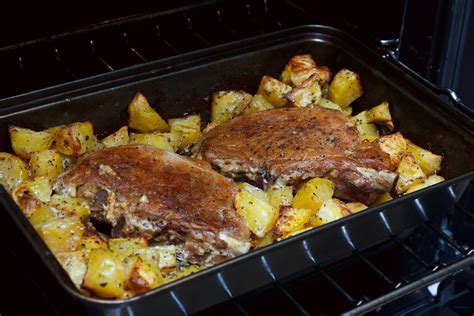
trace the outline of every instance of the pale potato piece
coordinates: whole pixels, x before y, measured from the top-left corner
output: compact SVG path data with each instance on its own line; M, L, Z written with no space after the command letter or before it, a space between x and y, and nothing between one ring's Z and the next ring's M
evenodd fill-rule
M269 231L264 237L260 238L256 238L253 242L254 247L257 248L261 248L271 244L275 241L275 237L276 237L273 231Z
M339 105L343 109L347 107L354 101L363 95L364 91L358 74L347 69L342 69L335 75L329 87L328 96L329 100Z
M285 67L281 75L281 81L286 84L294 87L298 86L311 76L316 73L316 64L311 55L307 54L305 55L299 55L293 56Z
M367 111L367 118L369 123L376 123L380 125L386 126L390 131L394 129L394 125L390 112L389 105L387 101L385 101L380 104L374 107Z
M379 138L379 133L375 124L371 123L368 122L367 113L367 111L363 111L358 114L357 115L352 117L351 120L353 122L357 129L359 133L359 135L362 139L366 139L372 142Z
M280 216L276 223L275 233L280 236L286 236L292 233L300 230L304 228L307 223L308 223L315 212L310 209L299 208L287 207L281 207L280 212Z
M165 284L166 283L170 283L171 282L190 275L198 272L203 269L203 267L196 265L191 265L186 267L182 267L175 273L168 274L164 279Z
M79 289L81 289L82 282L86 273L89 260L89 251L75 251L73 252L67 252L57 253L55 256L63 268L68 274L75 286Z
M397 133L392 134L381 137L378 141L379 146L381 150L390 155L391 165L391 170L395 170L406 153L407 149L407 143L405 139L401 133L397 132Z
M79 219L73 217L69 218L64 218L54 219L38 225L35 227L39 235L54 254L64 252L69 252L76 251L80 244L83 233L85 228L83 224Z
M312 222L312 226L320 226L331 222L339 219L346 216L350 215L351 213L350 209L341 201L337 199L333 198L325 201L321 207L317 212Z
M220 91L216 93L213 93L212 99L211 112L211 122L216 124L220 124L225 122L237 116L241 115L252 99L252 95L249 94L243 91L232 90L228 91Z
M285 186L283 187L270 189L266 191L267 196L270 203L273 207L278 208L281 206L290 206L293 198L293 187L289 186Z
M236 208L239 214L244 217L250 230L258 237L262 237L272 229L278 217L279 210L271 205L266 198L262 198L262 194L256 193L256 190L247 190L243 189L236 195L235 204ZM265 197L265 193L263 191L263 197Z
M27 180L29 177L26 163L18 157L14 155L4 152L0 152L0 184L10 193L23 182Z
M281 237L277 239L279 241L283 239L285 239L290 237L295 236L302 233L310 230L314 228L315 227L309 226L311 227L305 227L299 230L292 232L289 234ZM312 221L308 222L309 223Z
M121 260L131 255L137 251L144 248L148 247L148 242L145 238L139 237L134 238L110 238L108 241L108 248L112 251L113 255Z
M29 218L28 217L30 223L35 227L39 225L47 222L56 218L58 218L62 216L63 215L59 213L55 210L45 205L41 205L40 207L34 210L34 211Z
M287 94L286 93L286 98L289 102L290 105L297 107L306 107L313 104L317 105L320 101L322 96L321 88L319 83L320 79L317 74L314 74L311 76L300 85L296 87Z
M143 144L150 145L163 150L173 152L177 152L180 142L181 138L181 134L175 133L150 133L140 134L130 133L130 140L129 144Z
M200 115L190 115L185 117L179 118L169 119L168 123L171 129L171 133L182 134L178 148L181 150L185 149L197 141L201 135L201 119Z
M261 189L246 182L237 182L236 184L241 190L246 191L254 195L260 199L268 202L268 197L266 192Z
M258 90L258 94L263 96L276 107L282 107L287 105L288 101L285 97L287 93L289 93L292 89L292 87L280 81L269 76L263 76L260 83Z
M404 193L410 186L423 182L426 178L426 176L419 165L417 163L415 159L411 153L407 153L401 161L396 171L399 175L395 188L397 193L400 194Z
M372 205L376 205L384 203L388 201L393 200L392 196L387 192L386 192L382 194L372 203Z
M124 286L126 279L126 271L123 263L114 257L113 253L109 250L97 248L91 251L87 268L82 284L82 288L86 289L89 292L101 298L118 298L122 296L124 292Z
M76 217L84 222L89 218L90 214L90 207L88 203L84 200L80 198L75 198L67 196L61 196L56 194L51 197L51 201L47 204L52 207L61 212L67 216L72 217Z
M128 122L128 126L133 129L141 133L151 132L155 131L164 132L168 132L170 129L168 125L164 119L151 107L148 101L145 96L140 93L136 93L134 97L130 103L128 107L128 113L129 117Z
M415 184L411 186L406 190L404 194L407 194L423 189L435 184L445 181L445 179L438 175L434 174L430 176L426 179L426 180L420 183Z
M70 156L77 157L95 148L96 142L96 138L94 134L93 126L91 122L87 121L88 122L80 122L74 123L67 125L62 126L55 131L54 138L54 148L59 152L65 155Z
M343 114L348 117L350 117L352 114L353 110L352 106L349 106L343 109L342 110Z
M9 126L8 130L9 130L12 147L15 153L21 158L26 159L30 159L32 153L41 151L49 149L53 142L53 138L51 134L47 132L43 131L36 132L32 130L24 128L13 126Z
M321 178L314 178L305 183L297 192L295 196L292 201L291 206L297 209L309 209L316 212L326 200L330 199L334 193L334 184L329 180Z
M32 153L29 163L29 167L32 177L44 177L48 179L52 184L58 176L62 173L63 169L62 162L62 158L60 154L55 150L48 149L43 151Z
M139 294L152 289L164 283L163 278L157 264L146 257L136 254L125 260L127 268L125 287L126 290L131 291L135 295Z
M274 105L263 96L259 94L257 94L253 96L251 101L248 106L244 109L243 113L246 114L251 114L260 112L274 108Z
M38 177L31 180L26 181L16 188L12 194L15 200L18 200L17 203L21 206L18 201L22 201L23 195L29 195L37 199L42 202L49 202L51 197L52 192L52 188L51 184L47 178L43 177Z
M117 131L101 140L102 144L107 148L116 147L126 145L128 144L130 140L129 135L128 128L127 126L123 126Z
M407 141L407 151L411 153L416 161L423 171L427 176L431 175L437 172L441 169L441 165L443 157L435 154L412 143L411 141Z
M351 213L356 213L364 210L368 208L368 206L362 203L358 202L348 202L350 203L346 203L346 207L350 210Z
M176 269L176 245L160 245L158 246L148 247L137 250L131 255L135 255L137 254L148 259L157 263L160 270L168 271Z
M342 112L342 110L340 106L334 103L327 99L323 98L321 98L318 104L319 106L324 107L330 109L336 110Z

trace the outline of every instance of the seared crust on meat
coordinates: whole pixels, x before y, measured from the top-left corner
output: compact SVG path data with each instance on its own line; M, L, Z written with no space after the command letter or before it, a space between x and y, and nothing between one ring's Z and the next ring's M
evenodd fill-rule
M359 138L356 128L341 112L316 106L304 108L281 108L238 117L216 127L204 135L196 156L209 162L224 175L235 177L244 177L267 188L277 185L289 184L296 185L305 180L316 177L325 177L335 182L336 187L335 195L348 200L356 200L365 203L371 203L380 193L390 191L396 177L395 173L390 172L390 157L377 146Z

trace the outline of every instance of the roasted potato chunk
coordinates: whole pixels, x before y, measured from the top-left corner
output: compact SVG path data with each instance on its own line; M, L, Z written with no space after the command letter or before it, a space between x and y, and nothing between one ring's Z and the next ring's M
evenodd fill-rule
M316 73L316 64L311 55L307 54L305 55L297 55L292 57L289 61L281 75L281 81L288 85L294 86L298 86L314 74Z
M253 242L253 246L256 248L261 248L271 244L274 242L276 237L273 231L269 231L264 237L260 238L256 238Z
M201 134L201 119L200 115L191 115L181 118L169 119L168 123L171 129L171 133L182 134L178 148L181 150L185 149L196 142L199 138Z
M297 107L305 107L313 104L317 105L321 99L322 96L320 84L319 83L320 79L318 75L316 74L311 76L300 85L296 87L284 97L288 100L290 105Z
M443 157L435 154L412 143L413 142L407 141L407 151L412 154L417 163L423 171L427 176L431 175L437 172L441 169L441 165Z
M61 173L62 173L63 169L62 162L62 157L57 151L49 149L51 150L45 150L40 152L36 152L32 154L29 162L29 166L30 172L33 177L44 177L48 179L52 184Z
M407 153L401 161L396 171L399 175L395 188L397 193L400 194L404 193L408 188L416 184L423 182L426 178L426 176L419 165L417 163L415 159L411 153Z
M136 93L134 97L130 103L128 107L128 113L129 117L128 122L128 126L133 129L141 133L154 132L152 131L167 132L171 129L166 122L161 117L150 105L148 101L145 96L140 93Z
M157 263L152 261L147 258L140 255L133 255L125 260L126 265L129 267L125 285L125 289L131 291L134 295L139 294L152 289L164 283L163 278L159 269Z
M388 201L393 200L392 196L387 192L386 192L382 194L372 203L372 205L376 205L384 203Z
M352 121L358 130L359 134L359 136L363 139L370 140L368 141L372 142L379 138L379 133L375 124L371 123L368 122L367 113L367 111L364 111L351 118Z
M347 107L354 101L363 95L364 91L358 74L347 69L342 69L335 75L329 87L328 96L329 100L339 105L343 109Z
M79 289L81 289L82 282L86 273L89 260L89 252L85 251L75 251L73 252L65 252L56 254L56 258L60 263L63 268L68 274L75 286Z
M334 184L329 180L321 178L314 178L305 183L298 191L293 199L291 204L293 208L300 209L309 209L316 212L326 200L330 199L334 193Z
M282 107L287 105L288 101L285 97L287 93L288 93L293 89L288 85L280 81L269 76L263 76L260 83L258 90L258 94L263 96L276 107Z
M262 237L272 229L278 217L278 209L273 207L268 201L264 192L259 189L254 187L250 189L243 189L237 194L235 201L236 208L239 214L244 217L250 230L258 237ZM247 184L249 187L253 187Z
M139 250L147 247L148 243L146 239L139 237L135 238L112 238L108 240L108 245L114 256L121 260L125 258Z
M281 207L280 212L280 216L276 223L275 233L279 236L283 236L284 237L292 233L300 230L304 228L307 223L308 223L315 212L310 209L297 208L289 207Z
M130 144L143 144L150 145L163 150L173 152L177 152L180 142L181 138L181 134L175 133L150 133L140 134L130 133Z
M13 126L9 126L9 130L12 147L15 153L20 157L24 159L30 159L32 153L41 151L49 149L53 142L53 138L51 134L47 132L43 131L36 132L32 130L24 128Z
M391 131L394 129L394 125L390 112L389 105L387 101L385 101L380 104L374 107L367 111L367 119L369 123L375 123L381 125L386 126L389 131Z
M52 187L48 179L44 177L37 177L32 180L24 181L20 186L16 188L12 195L20 200L22 195L30 195L35 198L42 202L49 202L51 197L52 191Z
M278 208L281 206L290 206L293 198L293 187L289 186L285 186L281 188L276 188L270 189L266 192L268 199L270 203L273 207Z
M94 230L86 229L81 239L79 246L79 250L88 250L88 251L99 248L106 249L108 248L107 243L98 232Z
M87 121L88 122L80 122L67 125L63 126L57 130L54 135L54 146L56 150L65 155L76 157L83 154L89 150L89 151L93 148L96 141L96 138L94 134L93 126L91 122Z
M79 247L84 230L84 226L80 220L72 217L67 219L67 217L52 220L36 226L37 232L54 254L64 252L69 252L76 251Z
M406 190L404 194L407 194L423 189L438 183L445 181L445 179L438 175L434 174L430 176L425 180L419 183L415 184L411 186Z
M349 202L351 203L346 203L346 207L350 210L351 213L356 213L364 210L368 208L368 206L362 203L358 202Z
M214 93L212 97L211 114L211 122L216 124L220 124L225 122L237 116L241 115L252 99L252 95L251 95L243 91L230 90L232 91L221 91Z
M263 96L259 94L257 94L253 96L251 101L248 106L244 109L243 113L245 114L249 114L261 112L266 110L273 109L274 105Z
M176 245L162 245L160 246L156 246L143 248L138 250L133 253L133 255L139 255L149 260L158 264L159 269L165 271L172 271L176 269Z
M326 108L335 110L343 112L340 106L332 102L327 99L323 98L321 98L318 104L319 106L324 107Z
M56 218L58 218L62 215L56 211L49 207L45 205L41 205L40 207L34 210L34 211L29 218L29 222L35 227L39 225L47 222Z
M89 218L90 212L90 208L88 203L84 200L80 198L75 198L67 196L53 195L50 200L49 205L50 206L70 217L76 217L84 222Z
M407 143L405 139L400 132L395 133L381 137L378 141L379 146L381 150L390 155L391 165L392 166L391 170L395 170L406 153L407 149Z
M129 135L128 128L127 126L123 126L117 131L101 140L101 143L107 148L116 147L126 145L128 144L130 140Z
M312 222L312 226L320 226L331 222L346 216L350 215L351 213L350 209L341 201L333 198L325 201L321 207L317 212Z
M82 284L82 288L86 289L89 292L101 298L118 298L122 296L124 292L124 286L126 279L126 275L125 268L122 262L117 259L110 250L102 249L98 248L91 251L87 268Z
M14 155L4 152L0 152L0 184L10 193L23 182L28 179L28 172L26 163L18 157Z

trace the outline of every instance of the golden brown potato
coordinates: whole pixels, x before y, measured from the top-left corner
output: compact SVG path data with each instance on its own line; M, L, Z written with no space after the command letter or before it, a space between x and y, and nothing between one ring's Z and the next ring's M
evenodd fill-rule
M114 256L121 260L125 258L139 250L147 247L148 243L146 239L139 237L134 238L112 238L108 240L108 245Z
M363 95L364 91L358 74L347 69L342 69L335 75L329 87L328 96L329 100L339 105L343 109L347 107L354 101Z
M281 188L276 188L270 189L266 191L267 196L270 203L273 207L278 208L281 206L290 206L293 198L293 187L289 186L285 186Z
M253 242L253 246L256 248L261 248L271 244L274 242L276 237L273 231L269 231L264 237L260 238L256 238Z
M57 130L54 135L54 146L56 150L65 155L76 157L83 154L89 150L89 151L93 149L96 142L96 138L94 134L93 126L91 122L87 121L88 122L78 122L63 126Z
M145 144L153 146L160 149L172 152L176 152L179 146L181 138L181 134L175 133L150 133L140 134L130 133L130 144Z
M435 154L431 152L416 145L409 141L407 141L407 151L411 153L416 161L423 171L427 176L431 175L437 172L441 169L441 165L443 157Z
M171 133L182 134L179 145L179 149L181 150L185 149L197 141L201 135L201 119L200 115L191 115L181 118L169 119L168 123L171 129Z
M391 131L394 129L394 124L390 113L388 101L385 101L380 104L374 107L367 111L367 118L369 123L376 123L383 126L387 127L388 130Z
M110 250L102 249L98 248L91 251L87 268L87 271L84 276L82 284L82 288L86 289L89 292L101 298L118 298L122 296L124 292L124 286L126 279L126 275L125 268L122 262L115 258L113 254Z
M279 236L283 236L284 237L292 233L300 230L304 228L307 223L308 223L315 212L313 210L300 208L286 207L280 207L280 216L276 223L275 233Z
M243 91L232 90L230 91L221 91L214 93L212 97L211 114L211 122L216 124L220 124L242 114L246 107L248 106L252 99L252 95L249 94Z
M157 263L160 270L168 272L176 270L176 245L160 245L158 246L148 247L137 250L131 255L137 254L149 260Z
M290 105L297 107L305 107L313 104L316 105L320 102L322 95L321 88L319 83L320 79L318 75L314 74L306 80L300 85L296 87L292 90L285 96L288 101Z
M128 128L127 126L123 126L117 131L101 140L102 144L107 148L116 147L126 145L129 143L129 135Z
M242 189L242 187L235 200L235 205L239 214L245 218L249 228L256 236L261 237L265 236L273 227L278 217L278 209L273 207L268 201L264 192L257 188L246 184L247 189Z
M351 213L350 209L341 201L337 199L333 198L333 199L326 200L317 212L315 217L314 217L312 222L312 226L320 226L331 222L346 216L350 215Z
M375 124L371 123L368 122L367 113L367 111L363 111L358 114L357 115L352 117L351 120L354 124L358 130L359 134L359 136L363 139L370 140L368 141L372 142L378 139L380 135Z
M32 153L41 151L49 149L53 141L53 136L49 133L44 131L36 132L29 129L13 126L9 126L9 130L11 141L12 147L15 153L20 157L24 159L30 159Z
M68 274L75 286L79 289L81 289L82 282L86 273L89 260L89 251L75 251L73 252L64 252L56 254L57 259L60 263L63 268Z
M44 177L48 179L52 184L58 176L62 173L63 169L62 162L62 158L60 154L55 150L48 149L43 151L32 153L29 163L29 167L32 177Z
M140 93L136 93L134 97L130 103L128 107L128 113L129 117L128 122L128 126L133 129L141 133L153 132L154 131L164 132L168 132L170 129L166 121L162 119L160 115L151 107L148 101L145 96Z
M281 75L281 81L286 84L294 87L298 86L314 74L316 73L316 64L311 55L307 54L308 55L297 55L292 57L289 61Z
M61 196L56 194L52 196L51 195L51 199L48 205L54 208L69 217L75 217L79 219L84 222L89 219L90 212L90 208L88 203L84 200L80 198L75 198L67 196Z
M396 171L399 175L395 188L397 193L400 194L404 193L410 186L423 182L426 178L426 176L419 165L417 163L415 159L411 153L407 153L401 161Z
M14 155L4 152L0 152L0 184L10 193L23 182L28 179L28 172L26 163L18 157Z
M163 278L159 269L157 263L152 261L147 258L140 255L133 255L126 259L125 263L127 267L127 275L125 285L125 289L132 292L135 295L139 294L152 289L164 283Z
M261 112L266 110L273 109L274 105L263 96L259 94L257 94L253 96L251 101L248 106L244 109L243 113L245 114L249 114Z
M107 242L98 232L94 230L86 229L81 239L78 250L88 250L88 251L99 248L106 249L108 248L107 243Z
M351 213L356 213L364 210L368 208L368 206L362 203L358 202L349 202L351 203L346 203L346 207L350 210Z
M62 215L55 210L45 205L41 205L40 207L34 210L34 211L29 218L29 222L35 227L39 225L47 222L56 218L58 218Z
M406 153L407 149L407 143L405 139L400 132L395 133L381 137L378 141L379 146L381 150L390 155L391 165L391 170L395 170Z
M39 177L23 182L20 186L16 188L12 195L19 197L23 194L30 194L37 199L42 202L49 202L51 197L52 192L52 188L51 184L47 178L43 177Z
M423 189L438 183L445 181L445 179L438 175L434 174L430 176L427 179L422 182L412 185L406 190L404 194L407 194Z
M297 192L293 199L291 204L293 208L302 209L309 209L316 212L326 200L330 199L334 193L334 184L329 180L321 178L314 178L305 183Z
M35 227L38 233L53 253L68 252L76 251L79 247L84 230L84 226L80 220L73 217L69 218L64 218L54 219L38 225Z
M282 107L288 104L288 100L284 97L293 89L288 85L280 81L269 76L263 76L260 83L258 90L258 94L263 96L276 107Z
M386 192L382 194L372 203L372 205L376 205L384 203L388 201L393 200L392 196L387 192Z

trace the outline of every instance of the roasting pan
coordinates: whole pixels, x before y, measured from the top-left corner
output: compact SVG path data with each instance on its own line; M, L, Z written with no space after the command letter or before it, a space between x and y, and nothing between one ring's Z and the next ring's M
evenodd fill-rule
M220 46L161 61L144 64L70 85L66 84L54 89L54 93L38 92L5 102L0 110L0 151L11 151L7 129L8 123L37 130L78 121L92 120L97 133L104 135L117 129L126 123L128 104L136 92L142 92L163 116L168 118L181 116L186 113L200 113L205 120L209 118L211 92L227 89L245 90L254 94L263 75L278 76L292 55L310 53L319 65L326 65L335 72L344 67L359 73L366 93L354 106L355 112L374 106L385 100L389 101L397 129L417 144L445 156L441 173L447 181L342 219L230 260L133 298L119 301L110 301L86 297L79 292L6 191L0 187L0 242L3 249L9 249L15 256L19 267L45 289L49 299L60 311L68 314L115 315L181 314L192 313L317 265L324 265L383 241L402 231L448 211L470 182L474 180L474 161L473 118L453 108L415 79L346 33L326 26L304 26Z

